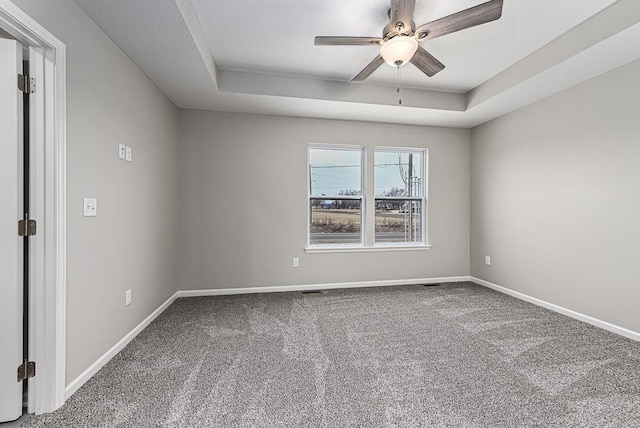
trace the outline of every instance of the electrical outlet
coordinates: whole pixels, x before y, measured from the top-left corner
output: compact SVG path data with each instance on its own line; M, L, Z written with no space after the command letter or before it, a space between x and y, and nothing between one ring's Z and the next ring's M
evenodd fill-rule
M485 265L491 265L491 257L489 256L485 256Z
M126 147L125 145L120 143L118 146L118 155L119 159L125 160L126 156Z
M84 198L83 201L83 216L86 217L93 217L97 216L97 199L93 198Z
M127 161L130 162L132 161L132 148L127 146L126 147L126 154L125 156Z
M299 258L293 258L293 261L292 266L295 268L299 267Z
M132 291L133 290L129 289L125 291L125 306L129 306L131 304L132 298Z

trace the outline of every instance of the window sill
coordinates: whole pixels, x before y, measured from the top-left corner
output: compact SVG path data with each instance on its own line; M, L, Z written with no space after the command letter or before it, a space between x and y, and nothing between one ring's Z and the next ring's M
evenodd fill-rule
M361 246L348 246L306 247L305 252L310 254L317 253L341 253L364 252L384 252L407 251L419 251L430 250L432 246L428 244L422 244L418 245L404 245L400 246L396 245L381 245L369 247Z

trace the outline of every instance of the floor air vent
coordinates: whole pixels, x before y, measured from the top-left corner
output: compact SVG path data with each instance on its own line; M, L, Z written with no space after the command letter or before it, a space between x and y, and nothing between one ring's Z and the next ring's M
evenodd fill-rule
M302 291L303 296L304 295L307 294L325 294L328 292L325 290L309 290L305 291Z

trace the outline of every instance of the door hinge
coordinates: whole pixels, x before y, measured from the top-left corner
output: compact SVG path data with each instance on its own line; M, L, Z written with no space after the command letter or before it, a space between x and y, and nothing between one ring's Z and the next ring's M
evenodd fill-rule
M19 236L23 237L28 236L32 236L36 235L36 220L19 220L18 225L18 232Z
M18 74L18 86L19 90L26 94L36 94L36 79L32 78L27 75Z
M36 362L26 361L25 359L24 363L19 366L17 370L17 382L21 382L27 379L35 377L36 373Z

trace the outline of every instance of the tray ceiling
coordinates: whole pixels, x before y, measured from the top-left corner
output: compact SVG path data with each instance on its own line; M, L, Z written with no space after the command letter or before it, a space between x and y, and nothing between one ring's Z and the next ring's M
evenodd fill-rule
M378 54L379 47L314 46L315 35L364 36L381 37L384 26L388 24L387 11L390 1L350 0L293 1L289 0L214 2L208 0L191 0L218 67L224 69L309 77L348 82ZM616 0L505 0L502 19L420 44L446 65L442 72L430 79L411 65L402 66L402 81L405 86L454 92L466 92L476 87L611 4ZM417 26L482 3L486 0L417 0L413 19ZM397 81L397 69L386 65L377 70L366 82L395 85Z
M422 43L423 47L445 64L447 68L431 79L409 64L402 67L403 106L398 106L394 87L397 81L397 70L384 64L363 83L348 83L379 51L374 47L314 46L315 35L348 36L379 36L387 22L388 0L268 0L238 0L231 2L216 2L208 0L75 0L78 5L118 44L178 107L187 108L450 126L471 127L634 60L640 57L640 9L638 0L504 0L503 16L500 20ZM417 0L413 21L418 25L484 2L480 0Z

